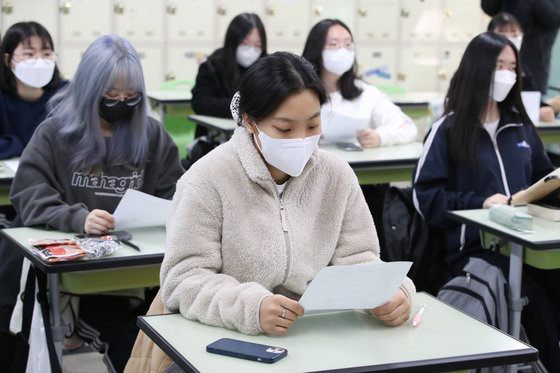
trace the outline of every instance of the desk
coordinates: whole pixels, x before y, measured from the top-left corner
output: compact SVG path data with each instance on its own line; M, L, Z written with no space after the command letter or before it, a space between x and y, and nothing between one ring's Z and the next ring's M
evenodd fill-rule
M437 92L411 92L409 93L405 93L387 94L387 97L395 104L401 107L415 106L419 106L428 107L431 102L437 100L443 100L445 96L445 93Z
M9 190L13 179L15 175L15 171L8 165L13 165L13 162L17 162L19 158L14 158L0 161L0 206L11 205L9 198Z
M510 256L509 282L509 321L508 330L512 336L519 337L520 322L522 306L521 297L522 263L544 269L560 268L560 248L559 223L533 216L533 229L536 233L521 233L489 220L489 209L474 209L449 212L449 218L479 229L501 238L511 243L510 247L506 249L503 253ZM526 211L526 207L516 207L522 211Z
M412 181L412 176L413 170L420 155L422 150L422 143L418 142L404 144L378 147L376 148L368 148L361 151L345 151L331 144L327 145L321 145L320 149L330 152L347 161L357 175L360 185L368 184L387 183L399 181Z
M228 118L222 118L210 116L202 115L195 115L197 114L188 116L189 119L197 124L206 128L211 132L217 132L220 138L220 143L226 142L233 133L237 126L236 122L232 119Z
M28 227L3 229L0 233L7 239L12 247L20 251L38 269L46 273L48 278L50 300L51 320L54 342L61 359L62 341L65 332L61 326L59 304L59 280L69 292L80 294L154 286L159 285L159 270L163 257L165 241L165 227L154 227L127 229L133 236L132 241L140 246L141 252L136 251L126 245L111 255L96 259L85 258L74 261L54 263L46 263L32 253L32 247L28 242L29 238L35 239L54 238L72 238L74 234Z
M536 360L537 350L449 306L426 293L418 293L412 310L417 311L422 304L427 304L421 325L413 328L410 321L398 327L387 326L367 313L360 311L337 312L328 314L305 316L299 319L285 336L266 335L250 336L227 329L209 326L183 318L180 314L142 316L138 318L139 327L182 368L187 372L219 372L223 371L240 372L322 372L329 371L346 372L399 371L434 372L471 369L486 366L512 364ZM239 339L262 344L279 346L288 349L288 355L276 363L264 366L260 363L207 353L204 347L213 341L224 337Z
M192 95L190 90L155 90L153 91L147 91L147 97L152 101L153 101L159 105L159 113L161 122L165 124L165 106L186 106L190 105Z
M553 144L560 144L560 119L555 119L555 122L540 122L536 127L542 141L544 145Z

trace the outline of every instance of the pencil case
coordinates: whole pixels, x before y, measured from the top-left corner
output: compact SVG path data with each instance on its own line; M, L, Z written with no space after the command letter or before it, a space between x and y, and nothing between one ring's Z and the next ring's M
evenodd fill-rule
M527 231L532 229L533 217L530 215L512 206L498 204L490 206L489 213L490 220L503 225L509 228L520 231Z

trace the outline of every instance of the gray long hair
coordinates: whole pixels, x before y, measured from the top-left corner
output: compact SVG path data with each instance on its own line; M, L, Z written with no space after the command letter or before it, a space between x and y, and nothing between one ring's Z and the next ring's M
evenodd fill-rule
M148 122L144 79L140 59L132 45L125 39L116 35L105 35L95 40L84 53L72 81L49 101L49 114L60 126L61 136L74 155L70 166L74 169L89 171L100 168L103 163L112 166L117 165L136 166L146 160L148 148L147 126ZM111 137L107 143L102 133L99 106L103 95L114 87L117 80L125 84L127 88L138 92L144 99L136 106L132 117L128 120L115 123Z

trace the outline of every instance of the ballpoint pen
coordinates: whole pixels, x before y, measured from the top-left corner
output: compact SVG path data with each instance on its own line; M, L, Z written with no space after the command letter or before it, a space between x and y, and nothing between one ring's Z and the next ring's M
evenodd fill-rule
M415 326L416 326L421 322L422 318L422 316L426 307L426 305L423 305L418 312L414 317L412 321L412 325Z
M133 243L128 240L124 239L121 239L121 242L127 245L140 252L140 247Z

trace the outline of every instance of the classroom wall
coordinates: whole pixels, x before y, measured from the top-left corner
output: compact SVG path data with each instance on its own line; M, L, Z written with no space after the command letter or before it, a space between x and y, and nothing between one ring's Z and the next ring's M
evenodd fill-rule
M477 34L485 30L488 19L483 13L477 0L69 0L1 0L0 29L4 32L13 23L24 20L35 20L46 26L54 38L59 67L64 75L70 79L79 62L80 57L91 41L103 34L117 33L130 40L141 56L148 89L154 89L168 79L195 79L199 61L222 44L227 25L234 16L244 11L255 12L262 18L268 35L269 51L284 50L301 53L309 29L319 20L329 17L339 18L348 24L354 35L360 72L366 80L374 84L402 89L408 92L427 91L445 91L467 43Z

